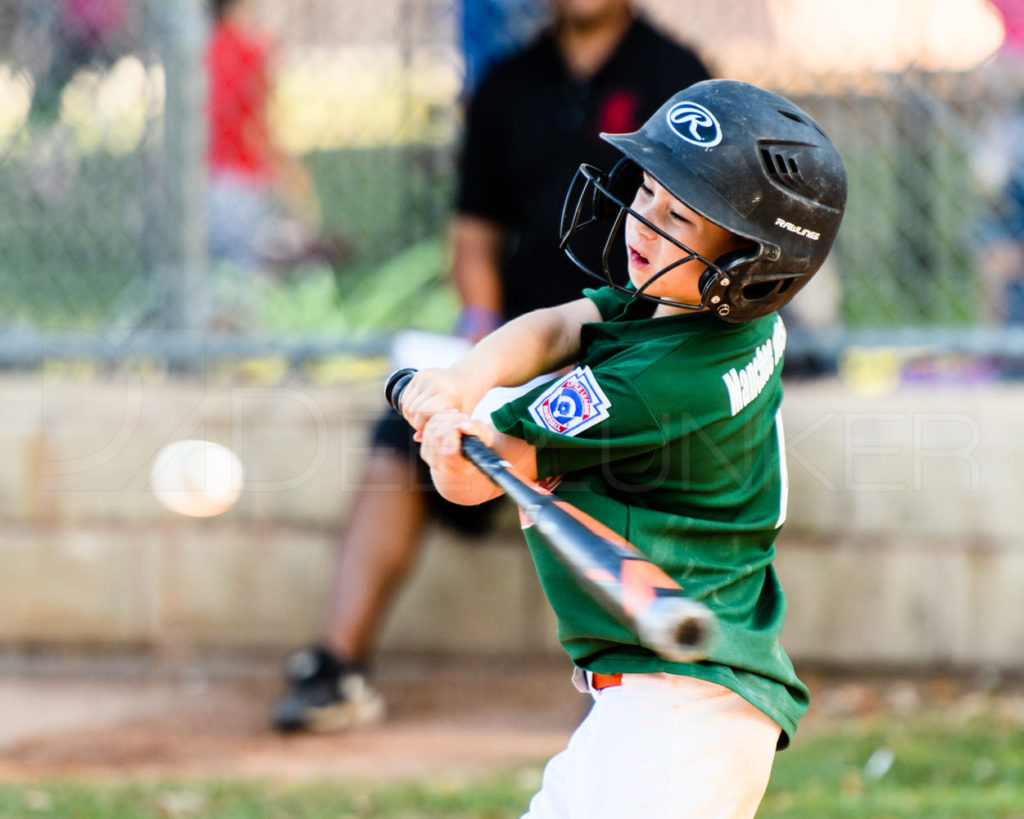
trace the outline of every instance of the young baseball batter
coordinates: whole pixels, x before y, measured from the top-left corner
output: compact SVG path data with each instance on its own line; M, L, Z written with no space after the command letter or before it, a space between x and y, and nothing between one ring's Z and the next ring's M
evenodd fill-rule
M458 453L462 433L477 434L528 476L545 480L557 495L616 530L715 612L721 628L706 661L673 663L642 647L634 635L581 590L529 529L525 532L543 588L557 616L559 639L576 666L576 686L594 695L594 706L565 749L549 762L528 818L753 817L766 787L776 750L788 744L809 698L779 642L786 602L772 565L775 539L786 517L787 485L780 407L785 330L776 312L812 277L829 251L845 209L846 177L840 156L817 124L792 102L747 83L711 79L677 93L635 134L602 135L625 155L609 175L582 165L566 200L561 244L577 264L606 283L577 301L524 315L486 338L452 368L419 372L402 397L405 416L415 428L440 493L458 503L476 504L499 492ZM569 363L574 369L493 412L491 425L470 421L466 413L491 386L516 384Z

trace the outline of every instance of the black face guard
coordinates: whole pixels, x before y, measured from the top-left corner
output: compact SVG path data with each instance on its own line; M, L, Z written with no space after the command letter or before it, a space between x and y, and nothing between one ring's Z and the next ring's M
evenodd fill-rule
M629 293L634 298L694 311L708 308L708 293L716 282L727 277L723 269L664 232L631 208L612 188L604 174L592 165L582 164L576 172L566 196L561 217L559 246L572 262L590 277L597 279L618 291ZM685 253L684 257L653 274L639 288L635 288L626 275L627 284L617 282L612 271L614 254L624 259L626 249L615 245L623 235L625 219L628 213ZM701 299L697 305L646 294L646 290L660 278L678 266L697 259L706 266L699 280ZM603 228L607 230L607 236L598 253L591 249L590 259L584 259L579 240L582 235ZM628 195L635 193L635 187Z

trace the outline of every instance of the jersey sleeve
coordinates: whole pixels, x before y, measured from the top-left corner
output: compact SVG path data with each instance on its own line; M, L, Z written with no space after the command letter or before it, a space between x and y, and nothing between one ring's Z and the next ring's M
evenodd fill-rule
M599 465L646 457L664 446L667 439L659 421L631 381L610 368L582 366L547 383L498 409L490 417L498 430L523 439L537 449L538 477L542 478L592 468Z
M632 300L629 295L610 287L603 287L599 288L587 288L583 289L583 295L591 300L598 309L603 321L608 321L619 315Z

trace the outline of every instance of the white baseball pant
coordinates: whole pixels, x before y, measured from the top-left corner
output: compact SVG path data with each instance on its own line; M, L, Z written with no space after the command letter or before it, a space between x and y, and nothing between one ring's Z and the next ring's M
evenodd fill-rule
M591 675L578 669L573 681L595 698L593 708L573 734L566 748L547 762L540 791L534 795L524 819L749 819L755 815L768 783L780 730L776 723L737 694L720 685L689 677L659 673L623 675L621 685L595 690L590 683Z

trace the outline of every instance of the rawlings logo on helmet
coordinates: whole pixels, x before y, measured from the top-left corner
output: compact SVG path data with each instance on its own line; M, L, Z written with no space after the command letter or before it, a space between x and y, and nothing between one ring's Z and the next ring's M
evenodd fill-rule
M691 102L680 102L672 107L667 113L666 118L668 124L672 131L683 140L699 147L709 148L719 144L722 138L721 128L717 120L709 110L699 104Z

